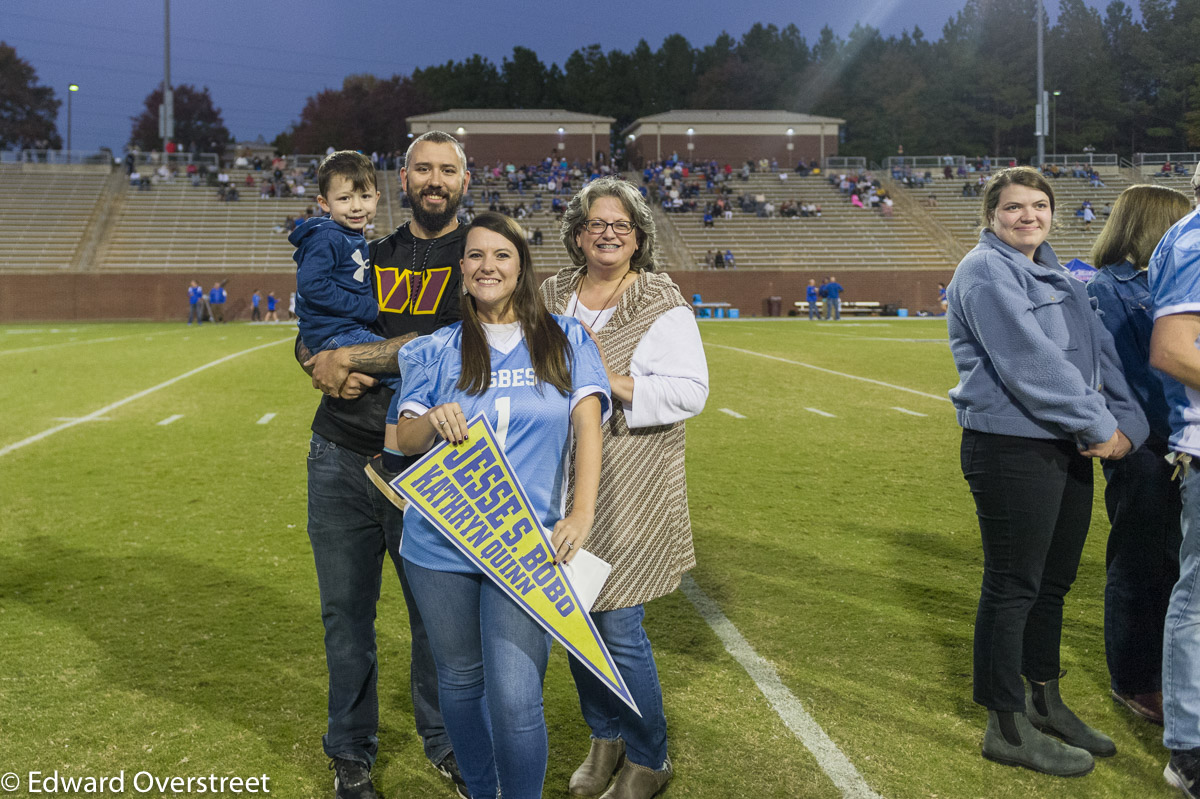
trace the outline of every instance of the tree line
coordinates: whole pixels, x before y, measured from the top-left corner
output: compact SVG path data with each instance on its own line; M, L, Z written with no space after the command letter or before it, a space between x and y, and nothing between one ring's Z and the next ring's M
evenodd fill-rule
M629 52L592 45L576 49L561 65L544 63L533 50L518 46L498 65L478 55L387 77L364 74L347 77L341 87L309 96L296 122L273 141L282 152L323 152L329 144L383 153L406 147L405 117L454 108L558 108L615 117L617 132L637 118L676 109L777 109L846 119L840 153L879 160L899 152L1031 157L1037 148L1034 132L1037 0L967 0L934 41L918 28L888 38L872 26L857 24L844 39L825 26L810 42L796 25L755 24L738 39L723 31L712 43L696 47L679 34L667 36L655 50L643 39ZM1045 22L1046 90L1058 93L1052 103L1054 142L1060 154L1094 147L1097 152L1181 151L1200 148L1200 64L1190 48L1200 33L1200 0L1139 0L1140 20L1125 0L1112 0L1101 13L1081 0L1059 0L1056 23ZM16 72L28 90L13 95L18 103L0 103L0 148L58 140L53 121L58 104L51 90L28 81L33 69L0 43L0 87ZM176 110L177 131L195 130L202 149L224 149L232 140L207 90L180 85L175 96L195 100ZM158 97L152 92L142 113L133 120L130 144L156 148Z

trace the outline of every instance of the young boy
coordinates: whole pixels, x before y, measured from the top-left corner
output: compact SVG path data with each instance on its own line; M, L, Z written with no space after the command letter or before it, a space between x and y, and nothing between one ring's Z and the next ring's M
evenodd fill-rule
M351 151L337 151L327 156L318 168L318 204L327 216L311 217L297 226L288 239L297 248L293 257L297 264L296 309L300 334L305 346L313 353L355 344L382 341L382 337L366 328L380 314L369 274L369 251L363 233L374 218L379 196L374 168L367 156ZM403 499L386 484L402 456L397 448L394 425L388 425L385 432L384 457L371 459L367 475L396 506L403 508ZM380 381L396 392L393 404L399 396L399 375Z

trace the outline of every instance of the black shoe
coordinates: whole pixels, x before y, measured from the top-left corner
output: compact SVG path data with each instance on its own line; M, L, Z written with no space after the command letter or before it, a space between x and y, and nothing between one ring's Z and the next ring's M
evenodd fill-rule
M335 772L334 786L336 799L379 799L370 777L370 766L359 761L340 758L333 758L331 762L329 768Z
M472 799L459 769L456 758L453 752L450 752L439 762L433 765L438 772L453 783L460 799Z
M370 480L384 495L391 503L401 510L406 509L407 501L390 485L390 481L399 476L400 472L392 472L383 467L382 456L376 455L367 464L364 468L366 474Z
M1172 750L1169 762L1164 771L1164 777L1169 784L1181 790L1184 794L1192 799L1200 799L1200 747L1188 750Z

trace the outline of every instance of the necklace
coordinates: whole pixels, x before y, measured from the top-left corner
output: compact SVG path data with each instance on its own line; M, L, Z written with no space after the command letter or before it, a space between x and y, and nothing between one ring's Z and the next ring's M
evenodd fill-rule
M417 267L417 259L418 243L422 240L413 235L413 265L410 271L410 278L409 301L415 307L423 282L423 278L432 249L438 238L429 239L427 246L419 271ZM411 235L412 229L410 224L409 229Z
M597 321L607 308L623 284L624 278L632 272L627 271L621 278L612 292L596 314L588 326L590 328L594 327ZM583 287L584 278L581 278L579 286L575 293L575 304L571 316L577 316L578 309L580 306L580 300L579 296Z

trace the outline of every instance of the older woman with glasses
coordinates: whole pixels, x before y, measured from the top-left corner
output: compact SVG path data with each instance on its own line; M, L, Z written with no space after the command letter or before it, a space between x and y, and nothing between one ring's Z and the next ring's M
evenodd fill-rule
M603 426L603 455L595 518L587 549L614 567L592 610L591 615L639 709L640 718L574 659L570 660L583 714L593 734L589 754L570 779L569 792L577 797L603 795L603 799L645 799L658 793L672 777L661 691L651 646L642 624L645 603L673 591L695 562L687 502L684 462L684 420L701 412L708 395L708 373L703 347L692 310L670 278L657 271L656 228L649 208L634 186L618 178L602 178L589 183L571 200L562 220L561 234L575 267L562 270L543 284L542 293L551 312L572 316L586 324L600 346L612 392L613 415Z

